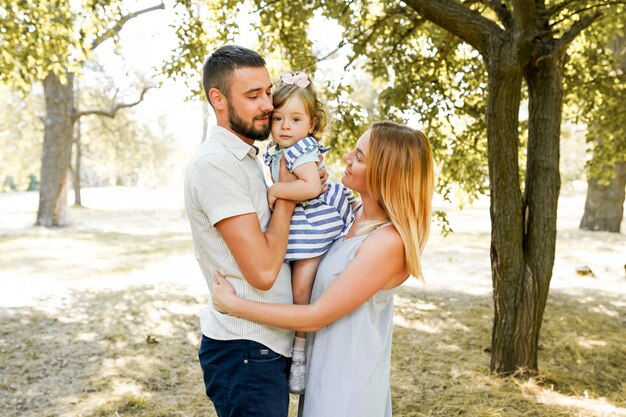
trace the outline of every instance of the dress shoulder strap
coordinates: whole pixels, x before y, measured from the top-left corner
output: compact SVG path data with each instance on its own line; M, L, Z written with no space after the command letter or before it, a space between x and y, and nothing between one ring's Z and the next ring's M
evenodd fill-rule
M378 230L389 225L393 225L391 221L388 221L377 226L372 230L366 234L364 238L360 241L355 249L349 259L350 263L357 255L360 248L365 241L373 234Z

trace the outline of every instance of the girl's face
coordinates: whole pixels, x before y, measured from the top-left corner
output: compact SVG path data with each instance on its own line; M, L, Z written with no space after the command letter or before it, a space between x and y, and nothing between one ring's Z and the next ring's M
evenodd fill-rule
M370 137L371 131L367 130L358 140L355 148L344 155L342 159L346 162L346 166L342 180L343 184L353 190L358 192L362 195L366 193L366 176L367 162L369 150Z
M287 99L283 106L273 111L272 115L271 130L272 138L282 149L293 145L310 134L314 130L315 122L307 112L300 98L296 96L292 96L291 98Z

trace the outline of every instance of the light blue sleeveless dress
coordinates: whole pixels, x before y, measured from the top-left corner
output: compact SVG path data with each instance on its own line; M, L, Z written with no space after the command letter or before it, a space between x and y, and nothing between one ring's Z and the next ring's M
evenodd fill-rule
M380 290L364 304L348 315L314 333L307 333L307 359L308 371L303 413L303 417L391 417L390 366L392 338L394 294L397 288ZM318 299L326 288L332 283L354 258L360 244L379 228L391 223L385 223L368 234L335 241L320 263L312 292L311 303Z
M306 201L297 203L291 219L287 249L285 257L286 262L317 257L326 253L335 239L339 238L346 227L353 219L353 213L351 205L355 198L351 190L342 184L329 182L327 191L319 196ZM317 142L313 137L305 137L290 147L282 149L275 142L271 142L264 154L264 162L270 169L273 180L278 181L280 159L284 157L288 169L292 172L302 164L310 162L317 162L320 155L329 151L331 147L326 147Z

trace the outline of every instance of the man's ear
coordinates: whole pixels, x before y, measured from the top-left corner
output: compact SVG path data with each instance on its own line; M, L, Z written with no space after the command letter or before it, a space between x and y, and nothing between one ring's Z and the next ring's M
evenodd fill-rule
M227 100L223 93L219 89L215 88L211 88L208 92L208 98L213 107L216 111L221 110L225 110L227 106Z

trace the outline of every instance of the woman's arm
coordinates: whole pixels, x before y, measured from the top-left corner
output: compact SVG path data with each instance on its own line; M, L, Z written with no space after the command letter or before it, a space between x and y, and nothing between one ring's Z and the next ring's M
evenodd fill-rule
M398 232L392 227L385 227L376 232L362 244L356 257L327 289L315 303L308 305L269 304L242 299L237 296L228 282L222 277L216 275L216 284L213 289L213 304L217 310L253 321L287 329L306 331L316 331L350 313L363 304L379 290L399 285L407 276L404 263L404 248Z

